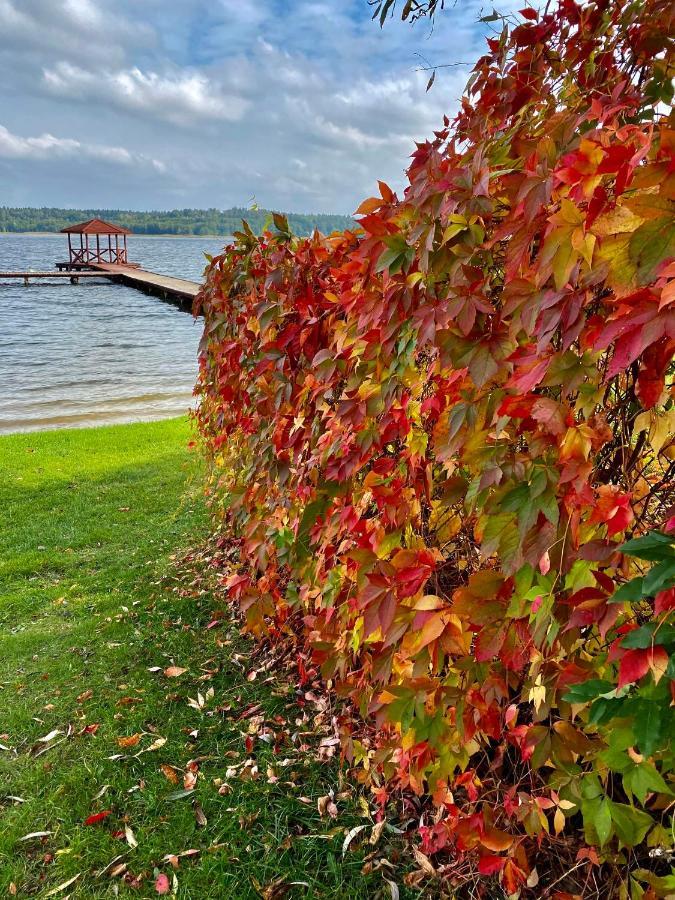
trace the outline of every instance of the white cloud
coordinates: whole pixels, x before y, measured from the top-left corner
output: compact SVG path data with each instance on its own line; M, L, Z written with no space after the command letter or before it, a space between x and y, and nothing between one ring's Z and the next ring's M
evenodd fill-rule
M69 205L94 206L125 200L140 208L246 205L253 195L261 205L300 211L351 212L382 178L400 192L414 141L428 138L447 112L452 116L469 68L440 69L433 90L425 93L429 73L419 72L418 50L435 65L476 59L483 47L475 20L483 0L466 0L440 14L433 29L423 22L413 28L394 19L382 29L368 19L367 0L116 0L112 5L101 0L0 0L0 75L4 86L2 119L6 127L0 134L0 190L26 204L50 204L67 191ZM105 182L95 176L96 167L85 160L104 160L109 153ZM61 166L54 178L49 163L67 157L68 167Z
M87 0L0 0L0 49L19 48L40 52L51 51L63 52L65 47L73 58L103 61L122 61L127 49L143 46L153 46L155 39L155 31L145 23L138 21L133 22L116 7L114 14L108 5Z
M109 104L134 112L165 120L178 125L190 125L200 119L235 121L241 118L248 104L242 98L224 93L205 76L193 71L184 71L164 76L152 71L144 72L137 67L115 71L91 71L63 61L43 72L44 83L48 90L65 98Z
M161 161L131 152L123 147L83 142L72 138L60 138L48 133L35 137L22 137L11 132L4 126L0 125L0 156L9 159L34 160L72 159L97 160L122 166L147 166L158 172L166 172L166 166Z

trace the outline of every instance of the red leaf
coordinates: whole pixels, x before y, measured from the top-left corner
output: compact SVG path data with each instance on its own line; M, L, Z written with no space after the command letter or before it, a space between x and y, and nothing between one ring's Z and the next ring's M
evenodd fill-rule
M538 13L535 9L529 8L524 8L519 11L520 15L524 18L534 21L538 20Z
M671 588L660 592L656 595L654 603L654 611L657 616L665 612L675 609L675 588Z
M506 862L506 857L494 856L482 856L480 857L478 866L480 874L487 876L495 874L502 870Z
M170 884L167 874L162 873L157 876L155 883L155 889L158 894L165 895L170 892Z
M638 649L628 650L623 657L620 664L618 688L620 688L627 684L635 682L642 678L647 672L649 668L651 657L650 647L646 649Z
M109 816L112 812L112 810L107 810L94 814L90 816L84 821L84 825L87 826L95 825Z

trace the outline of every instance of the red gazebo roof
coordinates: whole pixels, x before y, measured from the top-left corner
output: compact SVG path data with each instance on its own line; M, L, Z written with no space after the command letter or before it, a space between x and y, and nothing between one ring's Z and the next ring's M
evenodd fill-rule
M100 218L95 218L79 224L69 226L61 230L61 233L78 234L122 234L127 235L134 234L131 230L118 225L106 222Z

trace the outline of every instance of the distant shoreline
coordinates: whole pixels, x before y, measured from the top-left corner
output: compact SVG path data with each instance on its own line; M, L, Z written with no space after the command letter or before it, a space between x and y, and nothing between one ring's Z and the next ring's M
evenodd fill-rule
M222 239L230 241L234 239L232 235L218 234L206 234L202 235L188 234L176 234L168 232L164 233L148 234L140 232L133 232L130 238L164 238L168 237L173 238L198 240L205 239L211 239L215 240ZM0 231L0 238L7 236L19 236L37 237L62 235L61 231Z

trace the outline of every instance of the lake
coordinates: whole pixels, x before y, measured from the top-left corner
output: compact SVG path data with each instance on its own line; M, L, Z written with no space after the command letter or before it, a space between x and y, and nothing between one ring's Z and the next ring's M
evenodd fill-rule
M82 280L79 285L71 285L68 279L46 283L0 282L0 433L151 420L183 414L190 407L197 370L197 353L202 321L171 303L118 284ZM205 264L204 253L215 254L221 251L226 238L180 237L153 237L133 235L128 238L129 259L147 269L200 282ZM0 270L52 270L56 261L67 259L66 235L30 235L0 234Z

